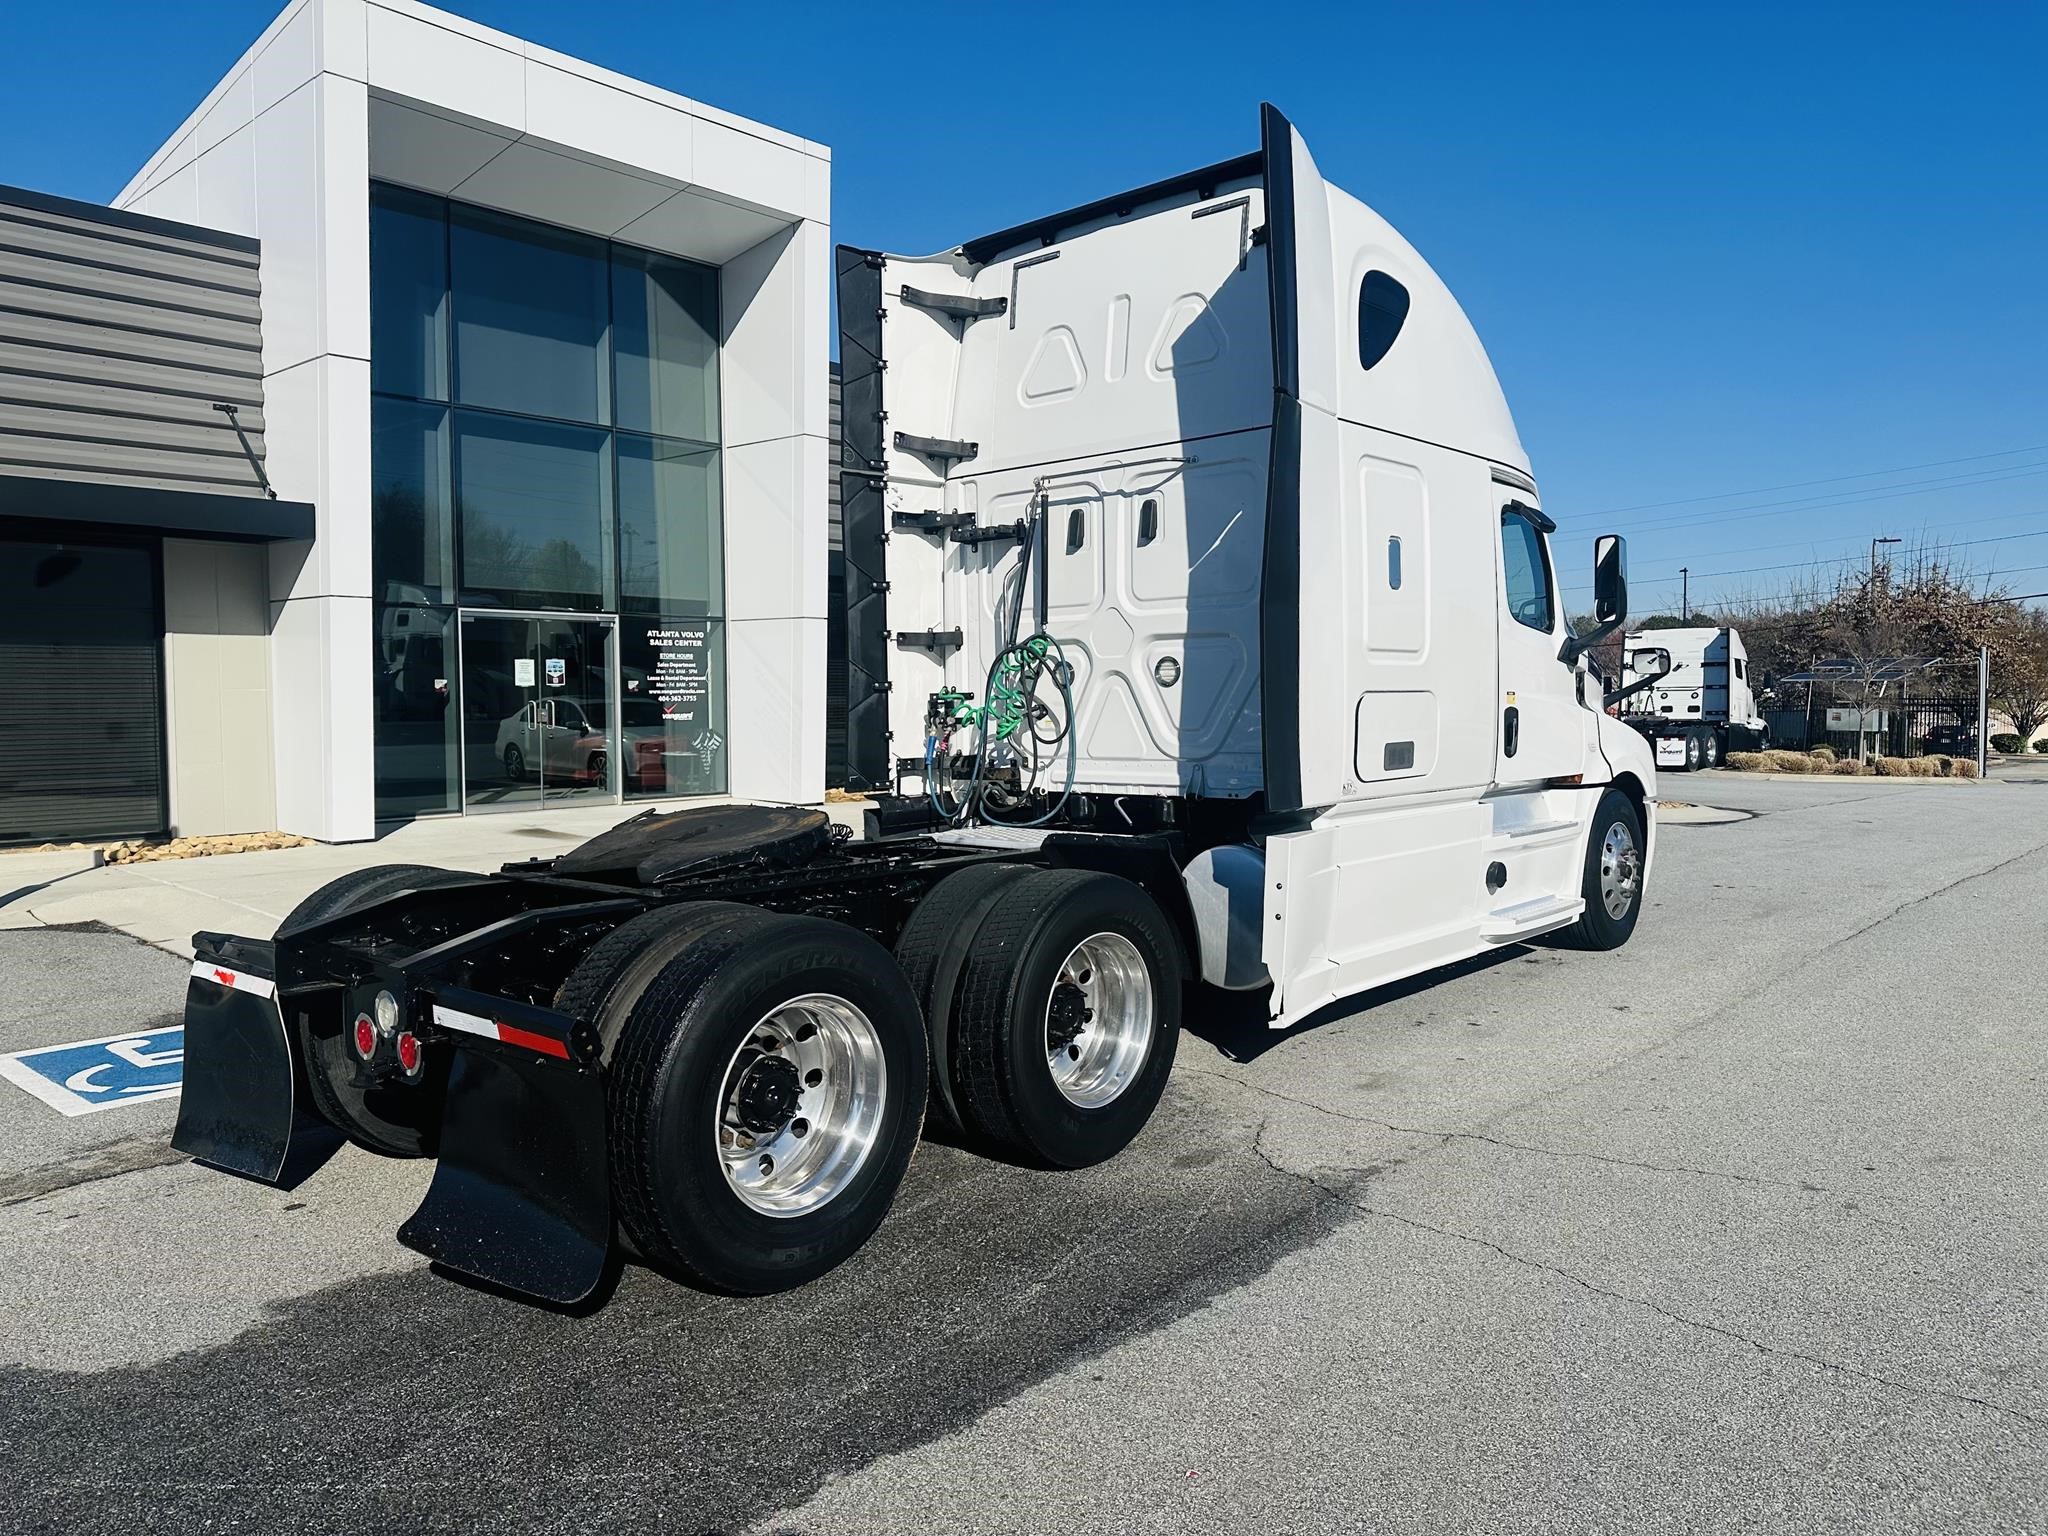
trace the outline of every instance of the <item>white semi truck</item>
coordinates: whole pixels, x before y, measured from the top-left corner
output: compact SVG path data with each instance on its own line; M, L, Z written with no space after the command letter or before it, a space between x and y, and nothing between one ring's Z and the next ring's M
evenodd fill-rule
M1257 152L915 259L841 248L851 751L876 800L865 839L839 838L816 810L727 806L639 816L571 852L482 875L404 865L357 872L313 894L270 940L196 935L177 1146L234 1171L276 1179L304 1125L319 1119L383 1154L439 1157L431 1188L399 1239L456 1271L559 1303L589 1295L619 1242L673 1274L739 1293L799 1285L852 1254L883 1219L931 1108L976 1144L1048 1166L1088 1165L1122 1150L1156 1106L1174 1058L1185 986L1265 990L1276 1027L1383 983L1550 932L1593 950L1623 944L1639 917L1655 839L1655 771L1644 738L1606 714L1585 651L1626 619L1625 549L1611 536L1595 547L1597 634L1569 633L1537 488L1486 354L1448 289L1385 220L1322 180L1298 133L1268 106Z
M1673 628L1636 632L1625 636L1623 682L1615 697L1622 708L1621 719L1650 741L1658 768L1690 771L1718 766L1730 751L1758 751L1768 746L1767 724L1758 714L1745 648L1738 630L1726 626Z

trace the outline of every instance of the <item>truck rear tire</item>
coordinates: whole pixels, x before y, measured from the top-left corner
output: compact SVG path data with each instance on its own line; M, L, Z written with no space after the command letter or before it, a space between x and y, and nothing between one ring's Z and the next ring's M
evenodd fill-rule
M1182 971L1179 945L1163 914L1143 889L1115 876L1079 870L1037 870L1007 886L976 928L953 1005L953 1091L968 1130L1001 1150L1047 1165L1071 1168L1099 1163L1124 1148L1150 1118L1170 1073L1179 1033Z
M926 1024L931 1065L932 1110L943 1124L956 1131L966 1128L953 1088L952 1012L959 979L980 925L1008 887L1033 871L1031 866L985 862L945 876L919 901L898 937L894 954L918 1002Z
M1698 770L1701 766L1702 750L1700 735L1696 730L1687 733L1685 738L1683 771L1690 773Z
M1625 943L1633 932L1640 912L1644 884L1642 860L1645 843L1642 824L1633 802L1620 791L1609 787L1600 798L1589 834L1582 884L1585 909L1579 921L1559 934L1561 943L1589 950L1611 950Z
M1719 733L1712 728L1708 728L1701 733L1702 758L1701 766L1706 769L1718 767L1722 754Z
M356 1068L347 1043L344 1019L316 1020L311 1013L294 1009L286 1022L303 1069L307 1089L320 1115L357 1145L384 1155L406 1158L432 1155L435 1149L447 1068L445 1054L430 1055L421 1081L410 1084L393 1083L367 1089L356 1086ZM295 906L278 927L281 935L300 925L339 916L401 892L474 881L476 874L419 865L388 865L354 871L324 885Z
M759 1295L801 1285L854 1254L883 1220L915 1149L926 1102L927 1047L915 999L890 954L858 930L830 920L741 909L698 924L654 967L628 962L607 987L597 1023L612 1044L606 1066L611 1178L617 1218L638 1252L656 1265L706 1288Z

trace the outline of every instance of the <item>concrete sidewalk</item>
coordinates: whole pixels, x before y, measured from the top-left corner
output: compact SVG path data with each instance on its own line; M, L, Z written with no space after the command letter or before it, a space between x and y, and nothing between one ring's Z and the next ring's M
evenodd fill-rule
M189 958L192 932L209 929L267 938L290 910L315 889L344 873L376 865L407 862L488 872L510 861L557 855L635 814L730 802L690 800L436 818L395 825L370 842L331 844L132 864L100 865L92 848L0 855L0 929L99 923ZM861 802L824 805L832 819L861 829Z

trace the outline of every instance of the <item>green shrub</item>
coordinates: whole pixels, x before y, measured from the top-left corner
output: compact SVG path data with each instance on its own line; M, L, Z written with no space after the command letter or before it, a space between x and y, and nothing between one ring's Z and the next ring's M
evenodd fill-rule
M1724 758L1724 765L1731 770L1749 772L1767 771L1770 766L1767 754L1759 752L1731 752Z
M1989 743L1992 750L2001 753L2016 753L2022 750L2021 740L2016 733L1997 733L1990 736Z
M2032 749L2035 753L2048 754L2048 736L2043 736L2042 738L2034 742Z

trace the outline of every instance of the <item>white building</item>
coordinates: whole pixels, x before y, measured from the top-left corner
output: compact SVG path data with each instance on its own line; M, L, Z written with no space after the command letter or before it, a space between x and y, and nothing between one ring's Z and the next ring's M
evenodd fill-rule
M380 818L694 792L814 802L824 790L829 153L818 145L406 0L298 0L274 21L115 200L116 208L259 242L263 462L278 498L313 507L314 538L165 545L166 828L178 832L279 828L331 841L371 837ZM177 619L199 593L213 605L267 612L267 634L227 660L217 644L181 662ZM236 708L222 708L221 666L233 665Z

